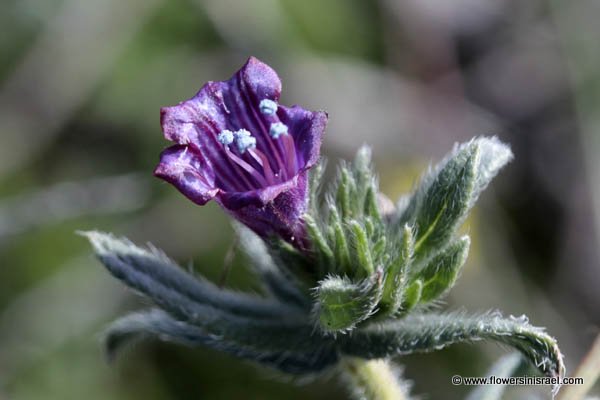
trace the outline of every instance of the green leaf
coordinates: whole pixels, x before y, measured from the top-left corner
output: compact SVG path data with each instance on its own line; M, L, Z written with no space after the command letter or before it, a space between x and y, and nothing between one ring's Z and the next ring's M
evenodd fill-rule
M296 248L288 242L280 238L272 237L267 243L267 249L276 265L280 265L293 275L304 291L308 291L315 285L315 276L319 267L311 257L307 257Z
M330 226L333 231L334 244L335 268L336 273L349 275L353 272L351 268L352 264L348 243L339 214L336 208L332 206L329 211L330 221Z
M233 226L240 240L240 246L248 258L254 271L259 277L261 283L265 285L267 291L274 297L282 302L299 307L306 310L313 306L309 293L302 290L302 286L294 276L285 268L281 268L274 262L273 258L269 252L265 242L255 233L240 223L234 222Z
M389 266L386 273L382 298L380 306L382 311L382 316L393 315L400 309L407 282L407 270L412 258L414 245L412 230L409 225L405 225L400 241L400 249L397 255L393 261ZM413 290L417 290L416 286Z
M408 205L404 209L402 214L395 223L398 230L407 222L415 226L415 260L420 261L429 257L439 249L444 247L464 220L468 211L474 204L480 194L498 172L513 157L510 149L495 138L477 138L459 146L431 171L423 177L417 189L410 199Z
M354 331L352 335L340 338L339 343L343 354L371 359L438 350L456 343L490 340L512 347L520 351L540 372L549 376L564 376L563 358L556 341L541 328L530 325L525 317L516 318L512 317L505 318L496 312L469 316L462 312L442 314L438 313L410 314L400 320L369 325Z
M426 266L417 272L417 277L423 282L423 286L420 299L420 303L426 303L438 298L448 291L454 284L462 267L466 261L470 244L470 240L468 236L465 236L453 242L443 250L428 261Z
M416 214L414 220L415 232L415 259L420 260L425 258L437 249L442 248L454 233L457 227L466 213L473 188L475 177L475 166L477 162L478 150L477 146L469 146L451 159L441 170L425 195L423 202Z
M182 319L191 319L202 310L202 306L208 306L242 316L268 319L298 317L303 314L297 309L271 299L265 299L252 295L225 290L202 278L194 276L181 268L163 253L152 247L145 249L136 246L128 240L99 232L86 232L82 234L90 240L98 257L111 274L132 288L146 295L158 305Z
M312 216L308 214L305 214L304 219L310 241L313 246L312 250L316 255L318 259L321 271L329 271L334 265L335 261L333 252L327 240L318 224Z
M485 137L472 140L479 147L479 156L478 163L476 167L476 176L470 201L469 208L473 206L481 193L504 166L514 158L510 147L502 143L495 137L488 138Z
M367 190L365 198L364 210L364 214L369 217L375 220L381 220L381 215L379 211L379 207L377 201L377 195L376 188L372 185L370 185Z
M339 210L343 220L347 219L352 218L351 198L351 194L354 189L354 185L352 179L351 181L350 173L346 167L343 164L340 170L340 175L338 179L336 198L335 202Z
M374 271L373 259L371 254L370 243L366 232L359 222L353 220L349 222L349 227L352 233L352 240L355 255L359 268L359 276L370 276Z
M120 350L131 343L151 337L192 347L201 346L207 347L274 368L287 373L302 374L318 372L336 363L338 357L331 345L321 345L317 343L307 343L305 339L299 338L292 332L288 339L292 341L300 339L304 342L301 347L296 346L295 342L289 343L289 348L276 350L254 346L252 342L231 340L230 335L216 335L199 327L175 319L164 311L157 309L130 314L117 320L111 324L104 334L104 343L109 359L113 359ZM250 327L249 331L267 338L273 338L273 333L271 327L258 331L257 327ZM280 327L275 327L275 332Z
M409 285L406 290L402 297L402 305L399 310L400 311L405 314L414 308L420 301L423 289L423 280L417 279Z
M371 182L373 177L372 168L372 151L370 147L366 145L362 145L359 149L356 154L355 158L353 162L353 168L357 183L359 187L367 187Z
M315 292L315 308L314 313L316 321L324 332L343 332L352 329L360 322L372 315L381 297L382 291L382 273L379 269L370 277L357 284L346 278L336 277L329 277L320 282Z
M309 208L314 215L318 215L320 210L319 196L322 190L322 186L324 181L323 177L327 164L327 159L321 158L317 164L310 170L309 175Z

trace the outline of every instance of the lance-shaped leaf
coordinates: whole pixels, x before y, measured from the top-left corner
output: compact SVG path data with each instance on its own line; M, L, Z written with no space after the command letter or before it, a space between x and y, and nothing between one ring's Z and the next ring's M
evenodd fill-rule
M362 202L363 212L365 216L372 218L374 220L380 220L381 218L377 202L378 183L373 171L372 160L372 152L369 146L364 145L358 150L353 163L353 171L357 189L357 198Z
M340 168L335 199L338 208L343 219L348 219L353 217L355 207L352 206L356 204L356 197L353 196L356 188L355 184L348 167L346 163L342 162Z
M382 294L382 270L377 270L372 276L359 283L352 283L349 279L333 276L321 281L315 292L315 319L322 330L326 332L345 332L355 327L359 322L363 321L373 314Z
M335 272L344 275L349 275L353 273L352 262L350 252L350 247L347 238L347 236L342 225L342 220L336 208L332 205L330 205L329 212L329 229L331 230L334 244Z
M400 309L407 282L407 277L408 267L412 259L414 244L412 230L409 225L405 225L399 244L400 248L396 257L388 267L385 278L382 298L380 304L382 316L393 315Z
M355 273L358 276L367 277L374 273L375 268L371 251L370 243L366 229L356 220L351 220L349 223L350 232L352 233L353 255L355 258L357 266Z
M415 228L415 259L420 260L426 257L437 249L442 248L454 233L457 226L462 220L467 211L475 178L475 168L479 151L477 146L469 145L450 159L446 165L442 168L429 189L425 194L422 203L416 213L413 221Z
M307 214L304 217L309 240L312 245L312 249L311 249L316 256L320 267L320 271L323 272L331 270L335 263L333 252L317 221L312 216Z
M336 353L326 346L317 351L297 352L289 350L281 351L269 351L242 345L217 335L209 334L200 328L185 322L176 320L164 311L157 309L131 314L121 318L111 324L104 334L104 342L108 357L112 359L122 348L131 343L149 337L155 337L161 340L177 343L192 347L201 346L207 347L274 368L286 373L299 374L313 373L318 372L334 364L337 360Z
M263 239L242 224L234 223L233 226L240 240L240 244L244 252L248 257L256 274L260 277L260 281L264 284L267 290L272 296L285 303L309 310L312 304L308 293L303 293L301 286L295 277L285 270L276 265Z
M479 156L478 163L476 167L476 176L471 197L469 208L473 206L479 196L491 181L498 173L502 167L512 160L513 156L512 152L509 146L499 141L496 137L487 138L482 138L474 139L474 143L476 143L479 149Z
M455 343L489 340L513 347L518 350L541 372L549 376L564 376L564 368L562 355L555 340L542 329L529 324L526 318L502 317L498 312L469 316L462 312L444 314L432 313L409 315L400 320L396 321L370 325L355 331L350 335L340 338L339 342L341 350L344 354L371 359L438 350Z
M464 236L453 242L443 250L428 261L426 266L416 273L416 277L422 281L423 285L420 298L420 302L427 303L440 297L454 285L459 273L467 258L470 242L469 236Z
M211 291L214 287L187 274L162 255L136 247L126 240L117 240L110 236L97 233L88 234L101 260L113 275L149 298L175 318L200 328L208 335L218 337L220 341L237 346L266 352L319 353L331 347L332 343L313 334L313 326L307 321L306 314L297 309L275 302L247 295L219 290Z
M399 230L406 222L415 226L415 260L421 260L426 258L447 243L466 216L468 211L473 205L481 193L498 172L513 157L510 149L495 138L477 138L458 147L430 172L422 178L418 188L411 198L404 211L396 223Z
M402 304L399 311L404 314L413 309L419 302L421 298L423 287L423 280L417 279L406 287L406 291L403 293L402 300Z
M321 158L309 173L309 209L314 215L318 215L320 211L321 204L318 197L322 194L324 181L323 177L327 166L327 159L321 157Z
M488 377L493 376L499 378L508 378L514 376L518 376L519 371L527 369L523 368L524 360L521 354L517 352L514 353L508 354L500 358L484 376ZM470 392L466 400L502 400L508 384L496 384L492 385L480 385Z
M136 246L128 240L116 238L109 234L98 232L87 232L83 233L91 242L99 259L114 276L133 288L143 293L170 312L180 313L185 310L193 315L195 308L199 305L204 305L227 311L233 314L249 317L259 317L270 318L283 317L287 318L297 316L299 312L295 309L275 301L251 295L221 289L206 280L192 275L186 272L161 252L154 248L145 249ZM186 318L191 316L182 316Z

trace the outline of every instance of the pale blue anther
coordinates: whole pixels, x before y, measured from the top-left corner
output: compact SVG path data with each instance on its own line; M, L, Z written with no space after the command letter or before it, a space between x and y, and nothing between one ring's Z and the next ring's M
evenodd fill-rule
M256 138L255 138L251 136L238 136L236 139L236 144L239 151L239 152L243 154L247 149L256 147Z
M234 138L237 140L240 138L246 137L250 137L251 135L251 134L248 130L244 129L240 129L234 132L233 133Z
M272 100L268 99L262 99L259 105L260 112L265 115L273 115L276 113L278 106L276 102Z
M233 143L234 139L234 132L233 132L229 130L224 130L219 133L219 134L217 138L220 143L227 146Z
M275 139L279 138L279 136L288 134L288 127L284 124L280 122L275 122L270 125L269 133L271 137Z

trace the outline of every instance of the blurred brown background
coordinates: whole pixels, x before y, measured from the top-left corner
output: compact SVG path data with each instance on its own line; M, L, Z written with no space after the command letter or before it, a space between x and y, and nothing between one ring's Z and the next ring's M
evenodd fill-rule
M123 355L113 367L104 362L97 338L103 326L126 310L147 306L106 274L76 231L96 228L126 235L140 243L151 241L186 266L190 262L202 273L217 280L233 234L226 218L213 204L201 209L150 174L165 143L159 129L159 108L191 97L205 81L227 79L252 54L273 66L284 81L283 103L328 110L330 119L323 152L333 161L350 157L363 142L373 146L383 191L394 197L409 189L428 162L439 159L455 142L493 133L512 145L516 158L492 185L466 225L475 240L467 267L444 307L478 311L496 308L513 315L527 314L533 324L547 327L558 339L571 373L598 331L600 303L599 245L600 207L600 53L600 1L574 1L310 0L2 0L0 18L0 389L0 399L345 399L345 392L334 379L289 384L287 378L211 351L149 342ZM438 353L401 358L407 378L415 381L413 392L448 399L463 398L466 388L451 386L451 375L480 376L503 350L493 345L458 345ZM239 255L227 284L237 288L257 290ZM538 398L549 398L549 390L543 389Z

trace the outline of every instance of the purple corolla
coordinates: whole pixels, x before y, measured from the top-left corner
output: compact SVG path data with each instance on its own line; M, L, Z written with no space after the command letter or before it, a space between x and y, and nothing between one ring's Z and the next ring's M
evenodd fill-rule
M155 171L156 176L172 184L193 202L203 205L213 198L231 215L265 238L276 235L302 249L307 249L306 235L302 217L307 208L308 190L307 171L318 161L322 138L328 116L322 111L312 112L298 106L286 107L278 104L281 90L281 82L274 69L252 57L229 81L209 82L192 98L177 105L161 108L161 124L165 137L176 144L162 151L160 162Z

